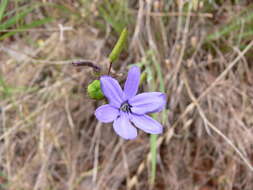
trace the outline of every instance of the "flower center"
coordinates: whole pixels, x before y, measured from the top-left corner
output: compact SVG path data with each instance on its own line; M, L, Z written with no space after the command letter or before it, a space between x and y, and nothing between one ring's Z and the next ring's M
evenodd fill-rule
M123 103L122 104L120 108L120 110L122 110L124 112L131 113L131 107L132 107L127 101Z

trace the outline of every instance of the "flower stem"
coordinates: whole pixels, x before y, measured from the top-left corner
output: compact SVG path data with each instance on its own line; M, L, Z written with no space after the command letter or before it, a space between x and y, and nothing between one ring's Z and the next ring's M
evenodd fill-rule
M108 75L110 75L111 68L112 66L112 62L110 61L108 72Z

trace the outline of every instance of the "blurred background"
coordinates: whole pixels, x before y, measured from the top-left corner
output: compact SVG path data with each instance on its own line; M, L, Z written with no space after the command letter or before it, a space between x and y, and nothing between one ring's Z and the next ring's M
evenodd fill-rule
M123 189L192 190L253 190L253 25L253 2L249 0L106 0L0 0L0 7L0 190L117 190ZM164 133L150 142L150 136L140 131L137 139L129 141L121 140L114 132L111 124L100 124L94 116L94 111L100 105L104 104L105 100L93 100L87 96L87 85L98 77L90 67L74 67L71 63L76 60L91 60L101 68L101 75L108 71L108 57L124 27L128 28L129 33L126 45L118 60L113 63L111 74L123 83L130 64L138 64L148 76L138 91L164 91L168 98L166 110L154 116L164 125ZM157 155L152 154L151 146L157 146ZM156 162L156 171L151 164L152 160ZM149 177L153 175L155 179L153 184Z

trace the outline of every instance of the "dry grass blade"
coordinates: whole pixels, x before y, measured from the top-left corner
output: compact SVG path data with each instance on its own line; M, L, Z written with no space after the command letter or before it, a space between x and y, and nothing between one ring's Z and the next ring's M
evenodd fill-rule
M218 82L224 78L233 67L237 64L240 59L242 59L245 54L251 49L253 45L253 41L251 41L243 51L238 55L234 61L230 63L228 67L222 72L208 88L197 98L197 102L198 101L205 97L215 86ZM187 107L177 120L172 127L174 128L181 120L181 119L185 117L185 115L193 109L195 105L196 104L192 103L191 104L187 106Z
M218 130L216 126L215 126L208 120L199 104L197 100L194 96L189 86L188 80L185 75L185 72L184 75L184 82L187 90L191 99L192 99L192 103L196 106L199 112L199 114L203 120L208 126L209 127L216 133L220 136L229 144L240 157L251 171L253 172L253 168L249 160L243 154L235 145L228 137L219 130Z
M189 13L175 12L163 13L165 12L146 12L146 11L142 13L145 15L157 17L177 17L184 16L189 17L187 16L194 17L198 17L209 18L213 18L213 14L211 13L191 13L193 12ZM131 10L131 12L136 14L136 11L135 10Z
M0 19L6 26L0 33L5 39L1 41L0 50L0 190L7 190L50 190L118 190L123 189L186 190L190 189L199 190L253 190L253 149L253 76L252 53L253 48L252 11L253 5L251 1L203 1L197 0L191 1L179 0L175 1L139 0L120 1L116 0L96 1L72 0L56 1L4 1L0 2ZM126 26L129 30L127 47L112 65L111 76L116 78L122 86L130 65L134 64L140 66L142 72L146 73L145 82L141 84L138 93L147 92L154 90L163 91L167 94L167 103L165 111L156 115L164 126L164 133L157 136L157 149L155 183L150 185L149 181L151 174L150 162L152 158L149 135L138 129L138 139L127 141L121 140L113 130L112 124L99 123L94 115L96 108L105 103L105 100L94 100L87 97L88 84L100 78L99 72L106 75L109 65L108 56L117 40L120 30ZM45 22L37 28L36 21L46 21L51 17L54 22Z

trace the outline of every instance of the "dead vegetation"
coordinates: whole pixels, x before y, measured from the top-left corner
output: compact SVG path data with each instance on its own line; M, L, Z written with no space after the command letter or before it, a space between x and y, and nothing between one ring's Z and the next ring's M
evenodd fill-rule
M0 95L1 99L0 132L0 190L48 190L121 189L224 190L253 190L253 74L252 51L253 41L248 29L253 23L249 18L252 14L252 4L246 1L163 1L128 1L126 4L116 0L111 2L120 7L121 14L110 15L109 1L88 3L80 0L74 3L70 0L53 2L67 7L70 11L66 14L53 7L38 8L35 12L41 16L51 14L56 18L54 22L45 25L42 30L34 29L25 33L19 33L0 42ZM139 131L139 137L132 141L123 141L114 133L110 124L101 124L93 117L94 109L104 102L89 99L86 94L87 84L96 78L90 68L74 68L71 64L72 60L81 59L91 59L104 69L108 68L106 58L117 38L117 31L121 26L118 22L127 23L130 32L128 48L113 66L113 74L117 73L119 79L124 79L128 64L139 63L148 60L151 64L142 66L156 72L155 62L160 65L163 77L161 81L158 74L154 75L151 82L144 83L142 89L149 90L153 88L151 83L155 84L156 91L163 84L168 97L166 118L164 122L165 132L158 137L157 174L154 186L149 186L150 166L150 153L149 136ZM108 15L101 11L101 7L106 7ZM72 27L65 31L59 25ZM27 19L37 17L31 13ZM162 122L162 113L158 117Z

